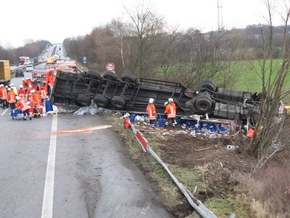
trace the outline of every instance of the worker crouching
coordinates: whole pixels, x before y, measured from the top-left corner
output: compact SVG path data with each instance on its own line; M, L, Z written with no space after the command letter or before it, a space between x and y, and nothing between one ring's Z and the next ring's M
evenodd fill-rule
M26 120L29 118L31 121L32 117L30 116L29 115L29 107L27 103L24 99L20 99L22 98L18 96L16 96L16 108L21 110L21 111L23 114L23 119Z

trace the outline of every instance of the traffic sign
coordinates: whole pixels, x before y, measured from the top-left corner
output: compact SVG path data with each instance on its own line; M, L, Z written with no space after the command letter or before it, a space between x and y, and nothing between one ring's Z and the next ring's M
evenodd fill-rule
M85 56L83 56L83 64L86 64L87 62L87 57Z
M114 63L110 62L109 61L106 65L106 71L110 72L114 72L115 71L115 67Z

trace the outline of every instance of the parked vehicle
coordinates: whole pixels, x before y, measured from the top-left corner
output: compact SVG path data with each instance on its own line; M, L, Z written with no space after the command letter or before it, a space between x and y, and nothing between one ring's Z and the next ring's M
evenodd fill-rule
M11 73L9 60L0 60L0 84L4 84L5 85L10 83L11 79Z
M28 72L32 72L33 70L33 65L32 64L28 64L26 67L26 71Z
M16 68L15 73L15 77L24 77L24 69L22 68Z
M26 56L20 56L19 59L19 64L21 65L25 65L30 64L30 58Z

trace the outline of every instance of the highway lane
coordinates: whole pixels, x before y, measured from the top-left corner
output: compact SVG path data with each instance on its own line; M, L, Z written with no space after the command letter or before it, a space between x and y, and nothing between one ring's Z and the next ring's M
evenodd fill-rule
M0 217L19 218L27 217L32 218L61 217L59 218L114 217L172 217L158 203L156 195L150 188L144 177L137 167L126 158L118 138L101 116L76 116L69 114L50 115L40 118L36 118L30 121L12 120L8 112L0 109L1 134L0 157L0 188ZM48 174L47 165L53 168L53 174ZM52 158L55 164L50 165ZM51 151L54 146L55 154Z

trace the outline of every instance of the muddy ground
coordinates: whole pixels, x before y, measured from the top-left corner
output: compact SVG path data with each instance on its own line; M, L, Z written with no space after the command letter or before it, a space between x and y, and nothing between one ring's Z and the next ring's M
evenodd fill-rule
M247 154L245 146L249 139L237 136L233 137L211 138L200 135L194 136L190 134L178 134L174 133L166 134L162 131L158 132L146 131L141 130L146 138L150 142L155 137L161 137L165 140L163 144L159 146L160 158L167 164L169 164L189 169L199 167L205 169L203 177L204 176L208 187L206 193L202 191L198 191L195 195L195 197L203 202L210 198L227 198L227 196L231 194L235 195L235 186L239 184L238 179L235 179L233 175L237 172L240 173L248 173L252 170L256 163L254 159L249 155ZM178 208L174 208L174 210L179 210L179 213L175 213L176 217L186 217L193 212L188 205L185 203L183 208L180 204Z

